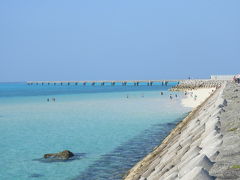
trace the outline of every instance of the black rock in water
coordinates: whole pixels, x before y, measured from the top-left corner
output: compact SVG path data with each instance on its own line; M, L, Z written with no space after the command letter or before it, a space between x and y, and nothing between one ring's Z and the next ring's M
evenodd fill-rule
M48 158L61 159L66 160L74 156L74 155L71 151L67 150L64 150L64 151L57 153L44 154L44 158Z
M79 160L83 159L86 156L86 153L72 153L73 152L69 153L70 151L68 153L65 153L69 155L64 155L62 156L62 155L59 156L58 154L62 153L61 154L65 154L63 153L64 151L59 153L51 153L51 154L46 154L42 158L33 159L33 161L38 161L42 163L55 163L56 162L57 163L57 162L70 162L70 161ZM70 155L71 153L73 154L73 156ZM71 157L70 156L71 156ZM67 158L68 157L68 158Z
M32 178L36 178L43 177L45 175L39 174L33 173L35 174L32 174L28 177Z

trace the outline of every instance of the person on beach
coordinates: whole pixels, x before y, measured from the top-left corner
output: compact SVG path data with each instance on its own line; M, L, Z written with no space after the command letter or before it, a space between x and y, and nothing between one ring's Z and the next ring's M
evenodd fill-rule
M170 93L170 98L172 101L173 98L171 94Z
M50 101L48 97L47 100L48 103Z
M56 99L55 98L51 98L53 99L51 100L55 102Z
M234 82L240 84L240 74L238 74L234 76L233 79Z
M176 99L178 97L176 93L175 95Z
M163 95L163 92L161 92L161 95Z
M126 97L128 99L129 98L128 93Z
M195 101L197 99L197 95L195 95L194 98Z

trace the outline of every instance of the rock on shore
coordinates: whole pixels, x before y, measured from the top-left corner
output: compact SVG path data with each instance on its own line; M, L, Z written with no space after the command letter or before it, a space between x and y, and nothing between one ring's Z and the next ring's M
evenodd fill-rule
M232 178L240 178L239 174L240 174L240 123L239 109L240 105L240 86L233 88L235 85L228 83L229 84L224 84L219 88L206 100L199 106L190 113L188 117L183 120L155 150L134 166L124 178L126 180L206 180ZM232 170L228 171L230 167Z

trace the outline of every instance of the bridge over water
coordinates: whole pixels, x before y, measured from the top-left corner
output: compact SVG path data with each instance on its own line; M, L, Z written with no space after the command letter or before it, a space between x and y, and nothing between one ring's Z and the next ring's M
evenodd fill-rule
M105 85L109 85L113 86L117 84L119 85L126 86L127 84L136 86L143 85L152 86L153 84L156 85L160 85L167 86L169 82L176 82L178 83L185 80L103 80L101 81L27 81L27 84L30 85L69 85L81 85L85 86L88 84L89 86L89 84L93 86L96 85L104 86Z

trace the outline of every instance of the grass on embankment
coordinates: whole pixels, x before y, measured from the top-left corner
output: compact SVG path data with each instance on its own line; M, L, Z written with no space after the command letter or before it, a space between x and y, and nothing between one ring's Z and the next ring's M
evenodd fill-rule
M230 168L236 169L240 169L240 165L234 165Z
M238 129L239 128L232 128L227 131L231 132L229 131L234 131Z

